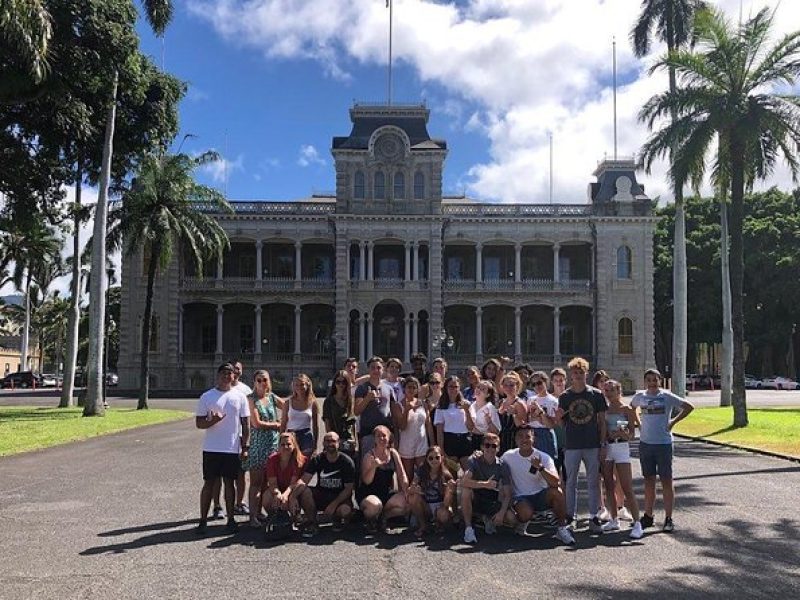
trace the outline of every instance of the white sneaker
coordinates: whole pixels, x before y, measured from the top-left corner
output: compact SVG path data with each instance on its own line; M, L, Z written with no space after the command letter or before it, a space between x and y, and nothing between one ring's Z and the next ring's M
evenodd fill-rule
M609 521L611 520L611 516L609 512L606 507L604 507L597 513L596 517L602 521Z
M472 526L465 527L464 538L464 542L468 544L473 544L477 542L477 538L476 537L475 532Z
M602 531L605 532L619 531L620 529L619 519L612 519L602 525Z
M636 521L633 526L628 536L633 539L641 539L643 536L643 530L640 521Z
M626 521L634 521L633 517L627 507L623 507L618 510L618 519Z
M491 535L495 534L497 530L496 526L491 518L487 516L483 516L484 531L487 535Z
M518 535L523 536L527 535L527 530L529 523L529 521L525 521L527 522L519 523L515 528L515 533Z
M555 537L559 540L565 544L569 545L573 545L576 543L574 538L567 527L563 526L559 526L556 531Z

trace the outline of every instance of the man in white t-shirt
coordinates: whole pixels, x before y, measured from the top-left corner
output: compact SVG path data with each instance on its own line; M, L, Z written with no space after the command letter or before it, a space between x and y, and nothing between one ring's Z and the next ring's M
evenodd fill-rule
M510 473L513 491L513 509L506 513L506 523L511 526L516 526L517 533L525 535L528 523L535 513L551 509L555 515L559 524L555 536L565 544L572 545L576 542L566 526L566 499L560 487L560 479L553 460L549 455L534 448L534 431L529 428L520 428L516 433L515 439L518 447L505 452L500 461L507 466Z
M201 514L197 532L203 534L206 530L208 514L211 504L215 482L221 478L224 482L226 507L228 518L227 527L229 531L236 531L234 516L235 489L234 484L241 469L241 460L245 459L249 452L249 409L246 397L240 392L232 388L234 377L234 366L230 363L223 363L217 370L217 386L209 390L200 397L195 414L196 428L206 430L203 445L203 475L204 483L201 493Z

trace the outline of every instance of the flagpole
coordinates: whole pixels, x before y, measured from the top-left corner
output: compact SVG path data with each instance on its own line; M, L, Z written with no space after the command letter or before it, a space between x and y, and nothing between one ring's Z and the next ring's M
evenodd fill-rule
M614 160L617 160L617 80L616 57L616 42L615 35L612 39L612 52L613 74L613 126Z
M549 203L552 204L553 202L553 134L551 130L549 133Z
M392 105L392 68L393 56L392 52L393 50L392 46L393 30L393 0L386 0L387 7L389 8L389 49L388 72L388 105Z

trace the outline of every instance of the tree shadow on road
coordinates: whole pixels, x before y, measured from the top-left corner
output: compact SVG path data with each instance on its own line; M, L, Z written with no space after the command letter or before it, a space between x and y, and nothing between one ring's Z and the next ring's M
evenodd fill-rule
M665 570L658 579L648 578L647 588L637 588L635 583L626 586L625 597L634 600L648 600L654 598L714 598L797 597L800 590L800 523L786 518L766 525L739 520L730 520L714 524L708 533L700 534L687 529L674 534L680 541L697 549L703 561L687 561L686 565ZM565 595L588 597L612 597L619 594L620 589L606 584L575 583L565 587Z

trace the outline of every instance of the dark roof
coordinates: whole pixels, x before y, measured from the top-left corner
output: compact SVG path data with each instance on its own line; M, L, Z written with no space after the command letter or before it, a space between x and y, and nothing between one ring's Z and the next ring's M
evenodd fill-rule
M597 182L590 183L590 188L591 200L595 202L608 202L617 194L616 181L621 176L627 176L632 182L630 192L634 198L645 196L644 186L638 183L636 176L636 166L634 161L625 159L617 160L606 160L602 161L594 173L597 178Z
M432 139L427 130L427 125L429 110L421 105L356 105L350 110L350 114L353 127L349 137L333 137L332 149L348 149L367 150L371 135L379 128L385 126L395 126L404 131L409 138L412 150L446 149L446 141Z

